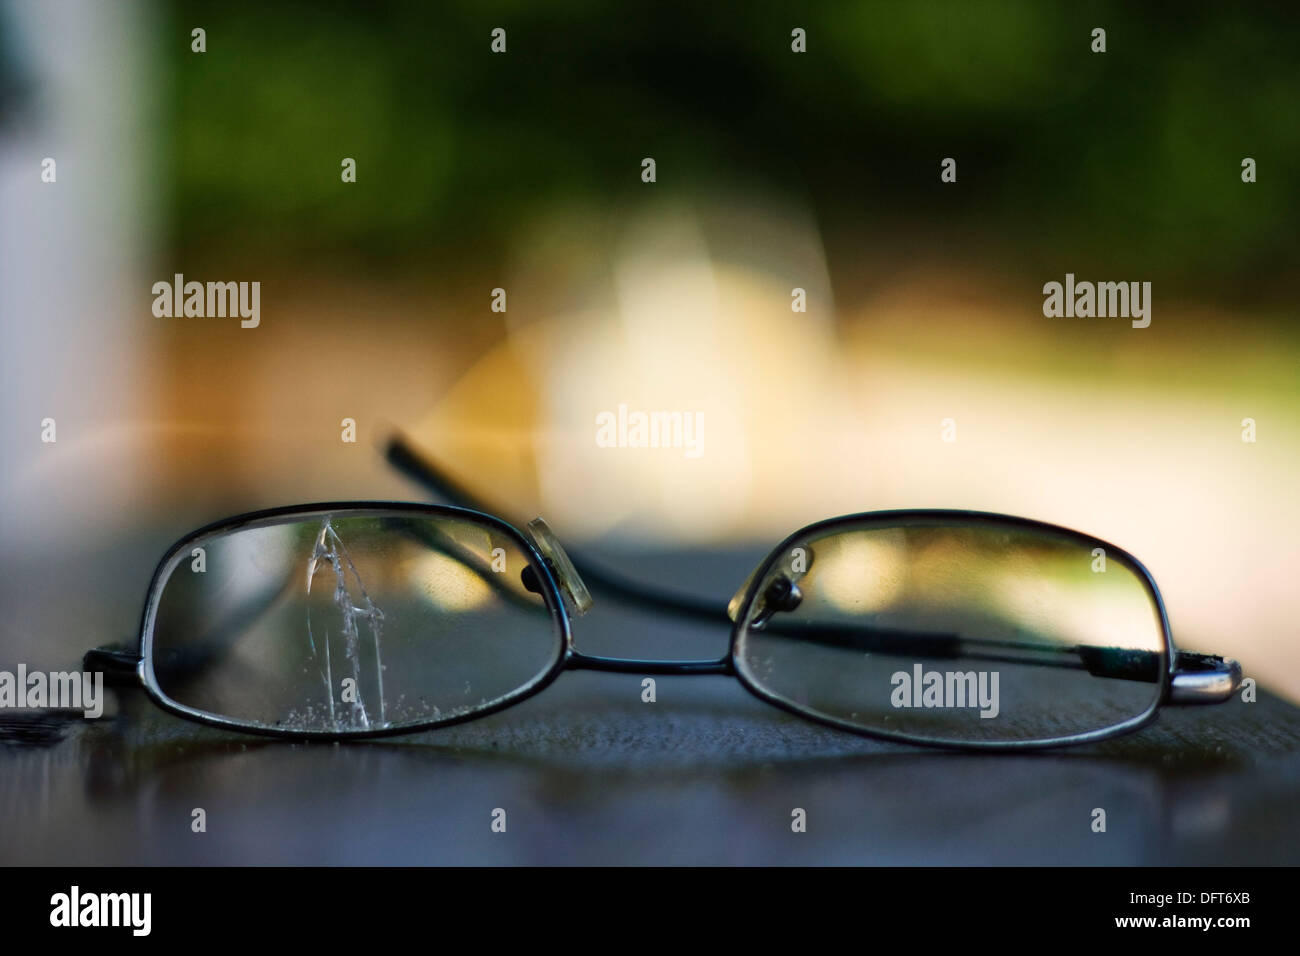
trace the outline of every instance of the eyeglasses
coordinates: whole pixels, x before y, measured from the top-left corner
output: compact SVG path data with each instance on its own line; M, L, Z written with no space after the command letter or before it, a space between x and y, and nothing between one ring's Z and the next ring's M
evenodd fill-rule
M422 731L478 718L520 702L545 688L565 670L584 669L651 675L730 674L761 699L803 717L858 734L920 745L986 749L1018 749L1086 743L1135 730L1153 720L1160 706L1225 701L1241 683L1241 667L1232 660L1175 650L1162 600L1152 577L1136 559L1112 545L1061 527L1004 515L940 510L876 512L841 517L807 526L780 543L743 584L726 610L731 622L730 653L715 661L628 660L589 656L575 649L570 621L592 606L584 576L612 597L676 615L722 621L721 610L701 600L661 593L570 558L540 518L523 530L466 504L471 496L399 439L388 449L391 462L459 506L357 502L303 505L242 515L201 528L172 545L158 566L148 591L137 650L90 650L84 664L118 684L140 685L157 704L178 716L234 730L296 738L345 739Z

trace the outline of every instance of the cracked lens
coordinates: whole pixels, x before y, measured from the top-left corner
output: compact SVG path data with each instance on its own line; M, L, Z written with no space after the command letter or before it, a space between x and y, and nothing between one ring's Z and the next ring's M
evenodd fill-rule
M327 562L333 573L333 600L340 617L340 626L344 639L346 661L350 666L353 682L350 706L354 725L370 730L371 724L363 696L360 651L361 629L358 622L364 622L374 648L379 725L386 725L380 640L384 615L371 599L345 546L332 525L331 516L326 516L315 541L307 572L306 592L310 596L317 573ZM330 652L330 629L326 624L322 635L323 655L317 652L310 602L307 607L307 631L312 654L321 664L321 674L327 696L331 724L338 725ZM348 585L349 573L360 601L355 603Z
M454 719L501 704L532 686L563 658L563 631L542 597L524 588L522 572L529 559L510 535L476 521L448 515L429 516L376 509L334 510L241 525L203 539L207 568L200 573L178 558L158 600L150 657L160 691L183 708L251 726L307 733L364 733Z

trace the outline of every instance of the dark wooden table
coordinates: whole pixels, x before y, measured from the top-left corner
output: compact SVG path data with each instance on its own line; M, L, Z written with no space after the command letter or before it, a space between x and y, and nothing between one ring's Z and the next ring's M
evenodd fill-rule
M517 863L794 864L1293 864L1300 862L1300 709L1263 691L1258 702L1164 711L1155 726L1113 742L1049 753L995 757L926 751L862 739L797 719L750 697L733 678L658 678L657 703L642 703L638 676L576 672L519 706L473 723L404 738L348 744L292 744L219 732L169 717L138 694L123 695L117 715L94 723L3 716L0 749L0 864L513 864ZM577 640L589 653L703 657L720 653L728 641L725 627L683 626L605 604L575 625ZM744 572L748 554L665 559L680 573L724 594ZM110 601L123 621L133 617L139 594L118 594L113 573L85 587L84 602ZM793 809L807 812L807 833L791 832ZM1106 810L1107 832L1092 832L1093 809ZM191 830L193 809L206 811L206 833ZM506 810L506 833L490 829L497 808ZM79 634L59 635L70 650Z

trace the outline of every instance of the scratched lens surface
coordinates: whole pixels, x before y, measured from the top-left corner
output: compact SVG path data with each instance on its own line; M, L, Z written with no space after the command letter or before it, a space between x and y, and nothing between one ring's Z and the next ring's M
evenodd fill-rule
M1099 542L1056 529L970 516L902 520L880 517L816 531L786 548L767 572L736 633L735 656L740 677L765 695L801 713L855 728L946 743L1043 742L1103 731L1143 717L1157 704L1167 654L1163 620L1155 597L1139 567Z
M352 510L263 520L196 541L167 567L146 641L147 657L161 694L183 709L256 727L320 733L361 733L465 717L509 702L527 693L554 668L563 651L562 627L542 597L525 587L530 558L514 535L498 527L458 517Z

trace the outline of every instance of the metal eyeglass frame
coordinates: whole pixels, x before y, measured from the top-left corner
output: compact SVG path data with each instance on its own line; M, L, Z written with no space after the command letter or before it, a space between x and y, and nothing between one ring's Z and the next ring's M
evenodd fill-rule
M1123 550L1072 530L1025 518L981 512L931 509L861 513L825 520L795 531L776 547L744 583L725 612L711 602L642 585L567 554L540 518L529 524L525 534L497 516L399 435L388 445L387 458L396 468L454 504L444 505L385 502L337 502L281 507L227 518L194 531L172 545L157 566L148 591L135 650L99 647L86 652L82 666L91 671L102 671L109 686L142 688L155 704L174 715L208 725L263 736L315 740L365 739L415 733L474 720L514 705L544 690L565 670L588 670L647 675L731 675L756 697L800 717L866 737L921 746L972 751L1045 749L1094 742L1134 731L1154 721L1161 706L1218 703L1230 698L1241 683L1242 670L1236 660L1176 650L1161 594L1147 568ZM1158 664L1159 693L1147 711L1109 727L1071 735L1033 740L955 741L864 728L804 709L752 683L735 663L735 649L762 581L791 546L815 532L874 519L958 518L987 519L1027 529L1048 531L1104 548L1136 569L1157 607L1165 643ZM197 540L271 518L369 508L399 514L458 517L497 529L523 548L539 573L533 582L560 628L562 650L545 674L484 708L463 714L371 730L315 731L258 726L209 714L172 701L159 686L150 657L153 619L172 560ZM574 647L571 620L592 604L584 579L617 601L681 617L731 625L728 655L716 660L646 660L584 655Z

